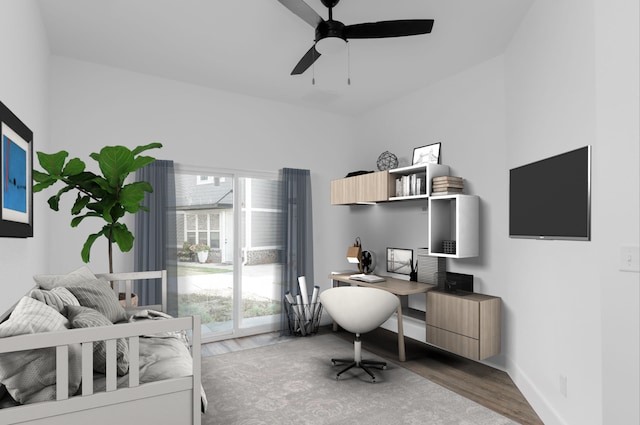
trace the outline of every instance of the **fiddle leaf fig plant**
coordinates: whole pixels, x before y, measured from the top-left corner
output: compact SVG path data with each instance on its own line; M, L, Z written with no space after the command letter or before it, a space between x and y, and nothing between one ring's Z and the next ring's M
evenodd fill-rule
M90 259L90 251L95 241L102 236L108 239L109 272L113 274L113 246L114 242L123 253L132 250L134 237L125 224L119 221L127 213L134 214L141 210L149 211L142 204L145 194L153 192L151 185L143 181L124 184L129 174L155 161L154 157L139 155L145 151L162 147L161 143L150 143L131 150L123 146L107 146L101 149L99 153L93 153L89 156L97 162L102 175L86 170L86 164L78 158L72 158L67 161L69 153L64 150L53 154L37 152L38 160L43 171L33 170L33 178L36 183L33 187L34 194L60 182L63 187L47 201L52 210L59 211L61 195L71 191L76 191L76 198L71 210L72 218L70 227L76 227L85 219L89 217L101 218L105 222L100 231L89 235L81 251L81 258L87 264Z

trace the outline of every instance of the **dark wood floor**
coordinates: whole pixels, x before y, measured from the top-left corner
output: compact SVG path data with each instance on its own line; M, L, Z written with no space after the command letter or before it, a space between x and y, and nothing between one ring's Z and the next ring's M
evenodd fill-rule
M506 373L477 362L460 357L410 339L406 339L406 362L399 362L397 350L397 334L380 328L361 337L364 349L402 366L434 382L505 416L519 423L537 425L543 423ZM269 333L255 336L204 344L202 348L202 355L207 356L220 354L272 344L286 342L293 337L281 337L276 333ZM349 341L353 340L354 335L340 330L337 335ZM331 326L320 327L319 334L332 332Z

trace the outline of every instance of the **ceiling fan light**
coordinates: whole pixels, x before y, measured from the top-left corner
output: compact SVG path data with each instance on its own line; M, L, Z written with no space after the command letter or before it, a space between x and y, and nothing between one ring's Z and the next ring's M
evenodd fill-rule
M315 47L318 52L323 55L327 54L329 55L334 54L340 52L344 50L347 42L344 38L329 36L319 40L315 43Z

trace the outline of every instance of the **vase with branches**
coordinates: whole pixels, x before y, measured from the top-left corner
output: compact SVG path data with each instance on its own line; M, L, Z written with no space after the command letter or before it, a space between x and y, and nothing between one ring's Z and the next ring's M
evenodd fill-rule
M133 172L155 161L152 156L139 155L148 150L162 147L161 143L152 143L131 149L124 146L107 146L102 148L99 153L93 153L89 156L98 163L101 175L86 170L86 164L78 158L72 158L67 161L69 153L64 150L53 154L37 152L38 160L43 171L33 170L33 193L39 192L58 183L62 183L62 188L48 199L49 207L55 211L59 211L61 195L75 190L76 198L71 208L71 227L76 227L87 217L96 217L106 222L98 232L89 235L81 250L81 258L87 264L90 260L90 251L95 241L102 236L108 240L109 273L113 273L113 243L123 252L128 252L133 248L134 236L121 220L126 213L135 214L141 210L149 211L142 204L145 194L153 192L151 185L145 181L126 183L127 177Z

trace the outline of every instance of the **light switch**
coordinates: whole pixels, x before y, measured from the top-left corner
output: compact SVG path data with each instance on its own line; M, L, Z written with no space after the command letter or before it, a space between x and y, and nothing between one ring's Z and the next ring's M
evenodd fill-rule
M621 247L620 252L620 270L623 271L640 272L640 247L632 247L629 246L625 247Z

